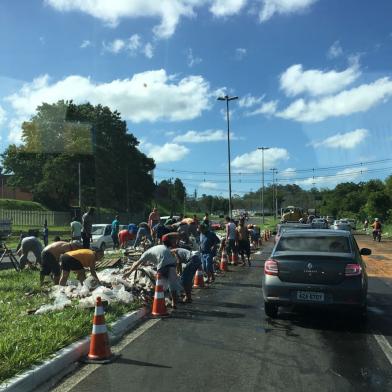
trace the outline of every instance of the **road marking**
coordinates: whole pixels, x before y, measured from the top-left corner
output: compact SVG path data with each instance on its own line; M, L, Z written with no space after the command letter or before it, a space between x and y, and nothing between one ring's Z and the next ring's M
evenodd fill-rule
M92 365L87 365L78 370L72 375L58 386L51 391L53 392L68 392L77 386L81 382L98 368L102 365L98 364L90 364ZM112 352L116 354L123 350L126 346L139 337L158 322L161 319L150 319L144 323L137 329L126 336L117 344L111 348Z
M391 345L384 335L378 334L373 334L377 342L381 349L384 353L391 365L392 365L392 347Z

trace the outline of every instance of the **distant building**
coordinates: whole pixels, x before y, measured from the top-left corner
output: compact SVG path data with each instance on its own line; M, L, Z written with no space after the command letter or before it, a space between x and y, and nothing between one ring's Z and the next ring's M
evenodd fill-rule
M13 176L11 175L0 174L0 195L1 199L12 199L26 201L32 201L33 197L32 193L24 191L17 187L15 187L8 185L9 179Z

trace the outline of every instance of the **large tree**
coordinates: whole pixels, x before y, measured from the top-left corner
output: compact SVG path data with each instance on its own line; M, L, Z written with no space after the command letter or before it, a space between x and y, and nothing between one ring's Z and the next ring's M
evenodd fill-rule
M150 172L155 166L153 161L138 150L138 140L128 130L119 113L101 105L94 106L87 104L76 105L72 102L59 101L55 104L43 104L37 108L36 113L30 121L22 123L22 145L10 145L2 155L4 170L8 173L13 173L12 183L33 193L34 199L54 209L63 209L78 203L78 167L80 162L81 174L82 204L110 208L122 211L138 211L152 198L154 186Z

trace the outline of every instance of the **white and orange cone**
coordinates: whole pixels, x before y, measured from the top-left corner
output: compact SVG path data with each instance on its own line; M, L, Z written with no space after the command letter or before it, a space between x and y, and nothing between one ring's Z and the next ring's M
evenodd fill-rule
M228 271L228 259L227 254L225 249L223 249L222 252L220 266L220 270L223 271Z
M238 253L235 251L233 251L231 255L231 261L233 265L238 265Z
M193 288L204 288L204 283L203 272L201 268L202 267L199 267L195 274Z
M102 304L101 297L97 297L96 302L95 310L93 320L93 325L92 332L90 340L90 347L86 362L93 363L108 363L113 360L113 356L110 349L109 340L107 329L105 321L103 305Z
M154 297L152 312L153 317L165 317L169 316L169 314L166 307L164 290L162 278L160 273L158 272L156 276L156 281Z

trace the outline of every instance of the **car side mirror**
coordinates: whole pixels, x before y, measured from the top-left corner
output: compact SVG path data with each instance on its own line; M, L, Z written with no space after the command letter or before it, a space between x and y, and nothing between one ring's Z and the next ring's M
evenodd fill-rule
M366 255L365 256L371 255L372 252L371 249L366 248L362 248L360 251L361 256L362 255Z

